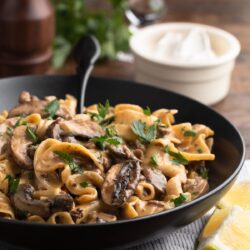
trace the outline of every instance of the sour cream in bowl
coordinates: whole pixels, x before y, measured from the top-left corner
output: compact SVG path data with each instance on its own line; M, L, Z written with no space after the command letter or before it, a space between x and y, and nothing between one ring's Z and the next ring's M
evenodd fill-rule
M193 23L167 23L153 25L142 29L132 36L130 43L135 59L135 69L136 67L135 77L137 81L157 86L161 88L172 90L190 97L209 105L216 103L224 98L229 93L231 74L235 64L235 60L240 51L240 43L233 35L223 30L210 26Z

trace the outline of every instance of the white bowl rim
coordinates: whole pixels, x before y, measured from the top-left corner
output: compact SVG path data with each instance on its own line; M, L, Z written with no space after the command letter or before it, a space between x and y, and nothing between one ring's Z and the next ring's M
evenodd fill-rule
M235 59L239 55L241 48L240 42L235 36L228 32L222 29L212 26L198 23L182 22L171 22L167 23L156 24L143 28L142 28L133 35L130 40L130 47L133 53L138 56L144 59L154 63L168 66L172 67L193 68L200 68L204 67L215 66L226 63ZM155 33L159 31L165 29L167 32L170 28L172 31L175 27L177 30L184 29L191 29L196 27L200 27L203 28L207 31L214 34L224 38L230 43L231 49L223 55L216 60L212 62L207 62L197 63L183 62L172 60L163 59L151 57L139 51L136 45L136 42L144 32L153 32Z

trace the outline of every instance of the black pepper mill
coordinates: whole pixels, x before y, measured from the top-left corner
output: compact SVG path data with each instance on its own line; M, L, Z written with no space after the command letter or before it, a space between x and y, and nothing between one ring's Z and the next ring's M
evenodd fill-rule
M51 46L54 35L54 10L50 1L48 0L1 0L0 7L0 32L1 36L0 43L0 76L5 76L20 75L45 73L48 69L50 60L52 55L52 50Z

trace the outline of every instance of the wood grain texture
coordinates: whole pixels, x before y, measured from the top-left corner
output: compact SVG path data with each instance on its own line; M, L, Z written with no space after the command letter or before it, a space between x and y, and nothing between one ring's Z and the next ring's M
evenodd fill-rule
M49 67L52 54L52 49L51 47L54 36L54 10L49 0L18 0L20 1L12 0L1 0L0 11L0 30L1 34L0 47L0 76L8 76L28 74L39 74L46 72Z
M237 60L235 68L233 72L231 87L229 94L224 100L213 106L213 108L222 114L232 122L240 131L245 141L246 145L247 157L250 157L250 13L250 0L201 0L167 0L168 8L168 12L163 21L168 22L178 21L202 23L219 27L228 31L235 35L240 41L242 48L241 53ZM109 61L96 66L93 74L97 76L105 76L126 79L133 79L134 71L133 64L115 61L111 62ZM75 67L71 60L57 73L69 74L74 73Z

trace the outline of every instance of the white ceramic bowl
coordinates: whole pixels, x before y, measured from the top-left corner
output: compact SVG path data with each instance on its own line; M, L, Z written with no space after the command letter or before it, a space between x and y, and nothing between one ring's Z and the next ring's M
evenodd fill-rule
M165 23L150 26L142 29L133 35L130 41L130 46L135 58L135 77L136 81L159 87L177 92L193 98L208 105L213 104L223 99L228 93L230 86L231 74L235 64L235 60L240 51L240 43L233 35L223 30L210 26L193 23ZM210 40L212 49L218 56L215 61L205 62L198 64L156 58L154 55L157 42L169 31L176 31L186 33L196 27L200 27L206 31Z

